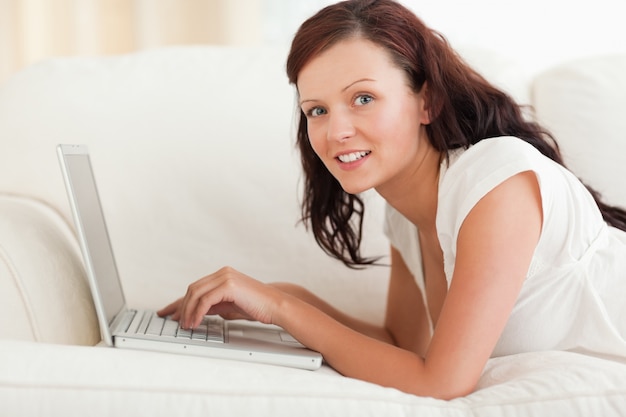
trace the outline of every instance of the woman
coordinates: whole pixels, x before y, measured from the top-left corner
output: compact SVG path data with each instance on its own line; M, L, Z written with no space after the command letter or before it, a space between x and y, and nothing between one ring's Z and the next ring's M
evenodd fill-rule
M298 139L305 176L303 216L323 250L354 268L376 262L360 255L361 222L364 208L358 194L373 187L387 202L386 230L391 242L391 273L385 324L381 328L349 317L302 288L287 284L264 284L228 267L191 284L186 295L161 311L191 328L198 324L204 314L220 314L227 318L241 317L280 325L305 345L322 353L328 363L345 375L420 395L448 399L472 392L489 357L536 350L569 349L599 354L626 356L626 312L619 295L626 291L626 211L604 204L563 166L557 146L539 125L525 120L518 105L467 66L438 34L426 27L415 15L393 0L353 0L329 6L305 22L294 38L287 65L288 76L297 89L301 111Z

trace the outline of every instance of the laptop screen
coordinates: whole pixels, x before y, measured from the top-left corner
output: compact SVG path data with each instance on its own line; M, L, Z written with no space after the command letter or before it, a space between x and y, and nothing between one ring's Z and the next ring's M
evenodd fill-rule
M109 325L125 304L125 302L106 226L89 157L86 150L81 154L82 146L69 151L64 151L63 156L65 161L66 179L71 196L76 223L84 240L82 244L83 254L90 278L97 288L91 290L99 295L101 306L95 307L103 309Z

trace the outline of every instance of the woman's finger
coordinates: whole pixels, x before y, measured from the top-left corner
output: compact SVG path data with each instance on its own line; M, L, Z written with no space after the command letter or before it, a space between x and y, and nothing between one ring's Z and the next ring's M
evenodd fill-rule
M200 323L203 317L213 305L223 301L216 291L224 280L230 269L223 268L215 273L207 276L189 285L187 292L183 298L179 309L180 315L179 319L183 328L192 328Z
M272 322L273 310L277 304L277 299L282 292L276 288L264 284L229 267L225 267L213 274L207 276L189 285L186 293L180 302L175 314L183 328L192 328L198 325L206 314L219 314L226 318L241 318L268 323Z
M157 311L157 314L161 317L163 317L177 315L179 307L182 301L182 298L179 299L171 303L165 307Z

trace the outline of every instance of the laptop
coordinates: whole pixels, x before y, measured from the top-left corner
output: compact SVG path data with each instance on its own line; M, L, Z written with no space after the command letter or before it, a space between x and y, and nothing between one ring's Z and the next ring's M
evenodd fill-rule
M249 361L312 370L318 369L322 363L322 356L317 352L307 349L280 327L244 321L226 321L217 316L206 316L199 327L189 330L179 328L177 321L156 316L156 312L129 308L126 303L100 201L87 147L83 145L58 145L57 151L78 236L88 279L99 322L103 342L108 346L185 354L235 360Z

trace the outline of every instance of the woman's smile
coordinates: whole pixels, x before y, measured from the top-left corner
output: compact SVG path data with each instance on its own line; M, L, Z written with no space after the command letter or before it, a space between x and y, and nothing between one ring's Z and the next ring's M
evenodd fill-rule
M363 160L367 158L371 153L371 151L356 151L350 152L340 154L335 158L341 163L350 166L342 166L342 168L346 169L353 166L358 161L363 162Z

